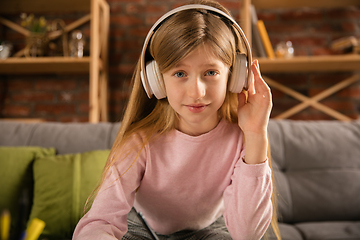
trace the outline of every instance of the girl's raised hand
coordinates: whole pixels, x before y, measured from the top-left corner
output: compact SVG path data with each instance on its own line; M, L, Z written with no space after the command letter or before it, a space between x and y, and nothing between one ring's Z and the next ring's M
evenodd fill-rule
M272 98L270 89L266 83L261 76L259 67L258 60L254 60L252 64L251 68L253 75L253 80L250 85L247 93L248 97L244 92L238 94L239 103L238 108L238 121L239 127L243 130L244 134L248 133L257 134L263 134L267 132L267 127L272 107Z

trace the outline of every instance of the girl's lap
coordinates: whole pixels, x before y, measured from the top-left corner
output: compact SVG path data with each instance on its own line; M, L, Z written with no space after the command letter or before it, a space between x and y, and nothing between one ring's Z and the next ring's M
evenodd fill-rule
M162 235L158 234L157 236L159 240L220 240L232 240L232 239L225 225L223 217L220 217L218 220L209 226L203 229L194 231L195 230L185 230L181 231L168 235ZM149 231L139 218L134 208L128 215L128 231L121 240L152 240L154 239Z

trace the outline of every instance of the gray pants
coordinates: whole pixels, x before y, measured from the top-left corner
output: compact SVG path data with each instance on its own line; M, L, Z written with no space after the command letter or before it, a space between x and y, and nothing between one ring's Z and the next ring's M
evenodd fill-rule
M232 239L225 225L223 217L220 217L219 219L209 226L203 229L195 231L193 230L184 230L168 235L163 235L157 234L158 240L200 240L204 239L209 240L232 240ZM128 231L121 240L152 240L154 239L151 234L144 225L139 218L135 210L133 208L128 215Z

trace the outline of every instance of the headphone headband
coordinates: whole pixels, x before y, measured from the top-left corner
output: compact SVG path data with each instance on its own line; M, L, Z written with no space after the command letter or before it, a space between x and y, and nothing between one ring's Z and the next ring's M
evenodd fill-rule
M141 69L140 73L143 84L149 98L150 98L153 93L152 92L147 79L145 60L145 56L147 49L148 45L153 34L160 25L168 18L176 13L186 10L195 9L202 9L217 13L222 16L231 21L232 24L237 30L240 34L247 52L246 56L248 64L247 65L248 76L245 82L244 89L248 89L250 81L251 73L250 75L251 70L252 56L250 45L243 31L236 21L230 16L224 12L219 9L207 5L197 4L190 4L188 5L184 5L176 8L168 12L158 19L155 23L151 28L146 37L141 54L141 59L140 64Z

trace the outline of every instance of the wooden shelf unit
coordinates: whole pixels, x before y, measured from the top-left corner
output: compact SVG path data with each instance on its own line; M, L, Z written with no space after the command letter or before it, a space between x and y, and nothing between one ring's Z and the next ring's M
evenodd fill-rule
M61 57L43 57L29 58L11 57L4 60L0 60L0 74L8 75L19 74L78 73L89 73L89 122L95 123L101 121L108 121L107 96L108 74L108 47L109 17L110 11L108 3L104 0L79 0L75 1L67 0L34 0L30 1L26 0L0 0L0 14L11 14L24 12L37 13L60 12L68 12L73 11L89 13L80 19L66 26L63 30L67 33L87 22L90 21L90 56L81 58ZM0 23L26 36L30 35L29 31L12 22L0 17ZM62 33L58 31L50 33L53 39L59 37Z
M259 58L259 64L262 73L284 73L313 72L354 72L353 76L342 81L314 96L310 98L283 85L265 76L263 77L269 86L278 90L300 101L299 104L287 110L275 117L275 119L281 119L288 118L308 107L311 106L338 120L347 121L351 121L352 119L320 103L321 100L347 87L356 82L360 81L360 55L356 54L349 54L345 55L309 56L296 56L292 58L277 58L273 59L265 58ZM335 8L351 6L360 6L360 0L320 0L316 1L312 0L296 0L292 1L284 0L242 0L242 6L240 10L240 16L242 16L243 29L250 43L251 41L251 22L250 7L252 3L256 9L295 8L307 7L320 8Z

